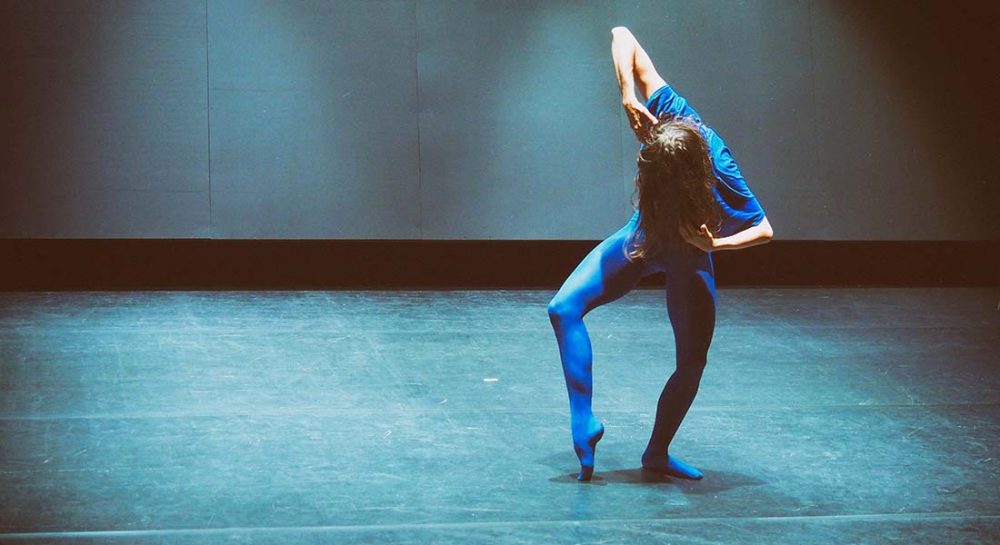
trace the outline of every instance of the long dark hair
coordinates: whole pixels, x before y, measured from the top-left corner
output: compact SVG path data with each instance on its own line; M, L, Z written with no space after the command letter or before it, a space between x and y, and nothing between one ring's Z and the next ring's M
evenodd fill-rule
M692 252L697 249L685 241L681 233L682 226L696 231L705 223L714 234L720 229L720 211L712 190L715 183L708 145L695 120L681 117L662 117L657 125L653 127L648 143L640 150L637 160L638 166L633 201L640 214L640 222L626 253L630 259L652 258L668 250Z

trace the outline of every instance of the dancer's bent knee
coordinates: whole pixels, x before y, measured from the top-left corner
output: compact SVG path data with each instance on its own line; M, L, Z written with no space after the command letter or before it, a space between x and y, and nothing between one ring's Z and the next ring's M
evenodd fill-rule
M584 310L581 305L573 302L567 298L560 297L556 297L549 303L548 308L549 319L553 327L557 328L565 324L582 320L584 314Z
M679 393L683 392L686 395L694 396L698 391L703 373L704 365L699 368L676 369L669 379L667 386L675 390Z

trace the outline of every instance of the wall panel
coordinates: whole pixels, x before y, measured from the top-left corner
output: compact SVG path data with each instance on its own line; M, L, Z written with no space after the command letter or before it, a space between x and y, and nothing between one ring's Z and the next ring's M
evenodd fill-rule
M0 237L196 237L209 235L207 122L204 1L150 2L116 2L108 0L67 1L8 1L0 4L0 50L3 60L0 127L5 143L0 148Z
M421 170L424 234L425 238L534 239L602 237L625 223L629 215L628 194L620 185L619 102L609 54L609 22L613 15L613 5L603 2L523 2L511 4L486 0L470 2L420 2L418 18L420 32L418 64L421 104Z
M212 0L209 5L213 234L221 238L420 238L420 225L414 10L412 2L322 1L284 2Z

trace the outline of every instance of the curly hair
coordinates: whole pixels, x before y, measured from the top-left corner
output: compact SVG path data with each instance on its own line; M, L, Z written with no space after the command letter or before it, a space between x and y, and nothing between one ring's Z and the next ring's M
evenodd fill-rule
M681 229L686 227L696 230L704 223L716 234L721 226L720 210L712 191L715 183L708 145L699 128L699 123L694 119L678 117L661 117L659 123L653 127L648 143L643 146L637 157L638 170L633 201L640 214L640 222L626 250L627 257L632 260L653 258L667 251L694 252L696 248L684 240Z

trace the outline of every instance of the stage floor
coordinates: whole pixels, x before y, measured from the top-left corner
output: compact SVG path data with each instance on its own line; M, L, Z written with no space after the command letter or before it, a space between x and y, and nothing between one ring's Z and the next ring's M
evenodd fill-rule
M671 451L706 471L701 483L647 478L638 468L660 389L673 367L673 341L661 290L640 290L587 316L595 357L595 412L607 425L592 484L578 484L569 431L566 392L546 309L552 291L6 293L0 302L0 542L243 543L446 543L631 544L989 543L1000 540L1000 307L1000 289L720 289L716 332L701 389Z

